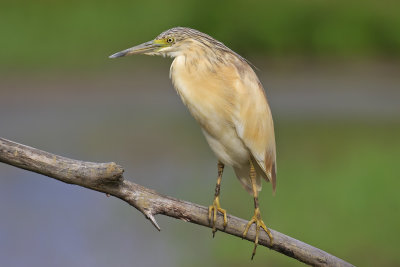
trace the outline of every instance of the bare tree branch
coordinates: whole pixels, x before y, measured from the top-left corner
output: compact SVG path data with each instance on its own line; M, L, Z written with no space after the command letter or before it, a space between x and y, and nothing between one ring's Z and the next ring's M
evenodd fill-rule
M66 183L77 185L108 194L117 197L133 206L144 214L159 231L160 229L153 215L161 214L204 226L210 227L208 219L208 208L160 194L155 191L123 179L123 168L115 163L96 163L73 160L0 138L0 162L1 162L51 177ZM270 229L274 239L274 244L270 245L268 237L262 230L259 237L259 244L265 246L310 265L317 266L354 266L326 252L278 232ZM217 222L217 230L242 238L242 233L248 221L228 214L228 226L223 230L223 218L219 216ZM253 225L247 235L246 239L254 243L255 229Z

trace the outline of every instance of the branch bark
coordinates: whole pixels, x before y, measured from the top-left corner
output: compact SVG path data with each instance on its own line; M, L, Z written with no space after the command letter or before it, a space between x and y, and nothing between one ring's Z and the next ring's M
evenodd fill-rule
M123 176L124 169L115 163L99 163L87 162L70 159L0 138L0 161L10 165L47 176L69 184L74 184L114 196L128 203L143 213L159 231L160 229L153 215L160 214L204 226L210 227L208 219L208 208L160 194L153 190L125 180ZM264 231L260 231L259 244L313 266L354 266L326 252L276 231L270 229L275 241L271 247L268 237ZM217 230L242 238L242 233L248 221L228 214L228 226L223 229L223 219L220 214L217 221ZM253 224L247 235L246 239L254 243L255 229Z

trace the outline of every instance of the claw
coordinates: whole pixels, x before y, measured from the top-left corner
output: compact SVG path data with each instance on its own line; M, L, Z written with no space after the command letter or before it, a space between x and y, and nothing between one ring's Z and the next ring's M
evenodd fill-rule
M245 238L251 225L254 223L256 223L256 235L254 243L254 248L253 250L251 259L253 259L256 253L256 249L258 244L259 234L260 228L264 229L265 233L266 232L270 239L270 245L274 244L273 243L273 239L272 235L270 231L266 226L262 219L261 220L261 216L259 208L256 208L255 211L254 215L251 220L247 224L243 233L243 238Z
M220 205L219 200L219 196L217 196L214 200L212 205L209 206L209 220L212 227L213 238L215 235L216 230L217 232L216 225L217 215L218 211L223 214L224 218L222 219L224 220L223 227L226 228L227 224L227 215L226 210L221 208Z

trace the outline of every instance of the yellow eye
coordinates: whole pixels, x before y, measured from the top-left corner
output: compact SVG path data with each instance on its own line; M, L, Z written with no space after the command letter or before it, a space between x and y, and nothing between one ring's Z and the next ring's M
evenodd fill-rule
M173 43L174 42L174 38L170 37L169 38L168 37L166 41L168 42L166 43Z

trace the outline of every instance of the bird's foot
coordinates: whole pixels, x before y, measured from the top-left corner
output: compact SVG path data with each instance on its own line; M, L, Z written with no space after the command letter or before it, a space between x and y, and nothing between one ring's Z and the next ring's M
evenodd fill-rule
M245 238L251 225L254 223L256 224L256 235L254 243L254 248L253 250L251 259L253 259L255 255L257 246L258 244L259 232L260 228L264 229L270 239L270 243L272 246L273 242L273 238L272 235L270 231L266 226L262 219L261 220L261 216L259 208L256 208L255 211L254 215L250 221L248 223L243 233L243 238Z
M219 196L216 196L214 200L212 205L209 206L209 221L212 227L213 238L215 236L215 232L217 231L216 227L217 213L218 211L223 214L224 217L223 218L224 222L223 225L224 229L227 225L227 215L226 210L221 208L220 205L219 200Z

